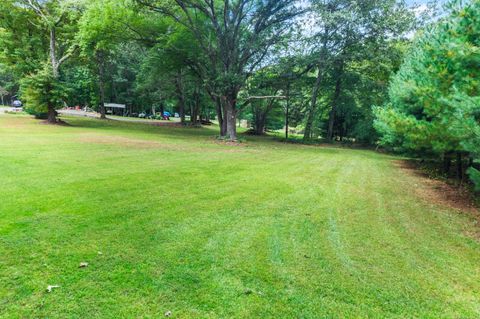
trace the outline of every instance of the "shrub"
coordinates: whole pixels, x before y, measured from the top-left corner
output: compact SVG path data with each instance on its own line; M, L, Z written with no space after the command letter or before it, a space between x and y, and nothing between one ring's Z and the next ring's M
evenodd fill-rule
M53 76L50 65L47 64L35 73L29 75L21 80L21 95L24 102L24 108L27 113L34 115L38 118L44 118L48 111L48 106L57 109L62 107L64 101L67 97L67 90L63 84L58 79Z

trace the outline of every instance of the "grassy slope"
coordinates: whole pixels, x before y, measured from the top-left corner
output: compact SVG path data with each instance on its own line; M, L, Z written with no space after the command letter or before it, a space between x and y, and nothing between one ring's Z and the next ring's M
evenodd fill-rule
M238 147L215 144L212 130L166 128L127 123L115 123L84 119L69 119L72 127L51 127L22 116L2 115L0 122L0 318L159 318L169 309L175 318L478 318L480 314L480 243L464 234L474 231L473 221L466 216L416 198L413 185L419 181L394 167L391 157L364 151L286 145L259 139ZM55 284L62 286L49 294L45 293L46 286ZM81 261L89 262L89 268L78 269Z

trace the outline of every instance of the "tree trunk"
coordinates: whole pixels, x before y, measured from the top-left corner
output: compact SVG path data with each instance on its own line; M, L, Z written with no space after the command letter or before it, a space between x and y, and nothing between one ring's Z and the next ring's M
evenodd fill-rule
M59 75L57 62L56 55L56 31L54 26L53 25L50 29L50 60L52 69L52 73L55 80L56 81ZM48 115L47 119L47 123L53 124L57 123L55 108L54 106L49 103L47 107L47 111Z
M232 94L231 96L227 97L227 98L224 104L224 111L225 116L224 120L226 123L226 138L231 141L236 141L237 139L236 122L236 94Z
M310 106L307 112L307 118L303 140L307 140L311 139L313 122L314 120L317 100L320 87L322 80L322 69L319 65L319 67L315 84L314 88L312 93Z
M340 96L341 90L342 71L340 69L337 74L338 77L335 86L335 91L332 103L332 107L329 116L329 123L327 136L328 140L332 141L334 136L334 127L336 116L337 109L338 105L338 100Z
M457 172L457 177L459 181L462 181L463 179L463 168L462 157L462 153L458 152L457 152L456 156Z
M180 115L181 123L184 124L185 122L185 98L183 90L182 72L180 71L177 75L176 81L175 81L177 93L178 103L178 107Z
M285 137L286 141L288 140L289 136L289 112L290 94L290 82L288 82L287 87L286 93L287 93L286 107L285 118Z
M160 103L160 110L161 116L163 119L164 111L164 104L162 100Z
M215 97L216 111L220 129L220 135L221 137L225 137L226 135L226 121L224 120L223 111L223 105L222 101L220 97Z
M185 111L185 105L183 101L180 104L180 119L182 124L185 124L185 116L186 118Z
M262 107L253 107L255 118L255 127L254 127L256 136L257 135L263 135L266 131L266 124L268 116L272 109L274 105L275 99L271 99L271 100L267 102L267 105L265 109L262 109ZM276 94L277 94L277 92L273 92L272 96Z
M255 135L263 135L265 131L265 119L266 119L265 115L260 108L261 107L256 106L253 107L254 121L254 129Z
M207 92L214 103L215 105L215 110L219 126L220 132L220 137L224 137L226 133L226 127L224 123L223 116L222 111L223 113L223 109L221 99L217 94L213 93L212 89L208 87L206 88ZM209 115L210 115L208 111L206 113L206 120L208 121L210 120Z
M448 153L444 153L443 158L443 173L447 175L447 177L449 176L451 165L451 158Z
M314 120L316 110L316 106L318 95L322 81L323 77L323 66L325 62L325 58L327 55L327 47L329 35L329 28L327 27L324 31L322 37L322 47L320 53L320 57L318 61L318 71L317 76L314 87L312 93L310 106L307 112L307 118L303 140L305 141L311 139L312 135L312 128Z
M103 52L99 51L98 50L96 55L97 59L98 68L99 76L99 83L100 103L100 119L106 119L105 100L105 58Z
M52 72L55 79L57 79L59 75L58 70L58 62L56 56L56 30L54 26L50 26L50 57L52 69Z
M197 87L194 92L194 102L192 107L191 118L191 122L193 126L197 126L199 123L198 119L200 108L200 92L199 94Z
M48 112L47 123L52 124L56 124L57 122L56 116L56 112L54 106L50 104L48 104L47 108Z

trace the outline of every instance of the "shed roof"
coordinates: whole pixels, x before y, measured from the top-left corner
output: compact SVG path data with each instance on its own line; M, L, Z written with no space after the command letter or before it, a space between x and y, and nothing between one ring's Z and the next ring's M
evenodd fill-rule
M125 109L126 107L126 105L124 104L108 103L104 103L105 107L112 108L118 108Z

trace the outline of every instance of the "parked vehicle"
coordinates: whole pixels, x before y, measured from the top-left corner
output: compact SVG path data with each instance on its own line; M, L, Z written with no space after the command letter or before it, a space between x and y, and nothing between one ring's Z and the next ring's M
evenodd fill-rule
M21 101L19 100L14 100L12 104L13 107L17 108L21 108L23 105Z
M167 111L163 112L163 114L162 119L164 120L168 120L169 122L171 115L171 113Z
M170 120L171 115L172 116L170 112L166 111L162 113L160 112L159 112L156 114L155 119L160 120Z

